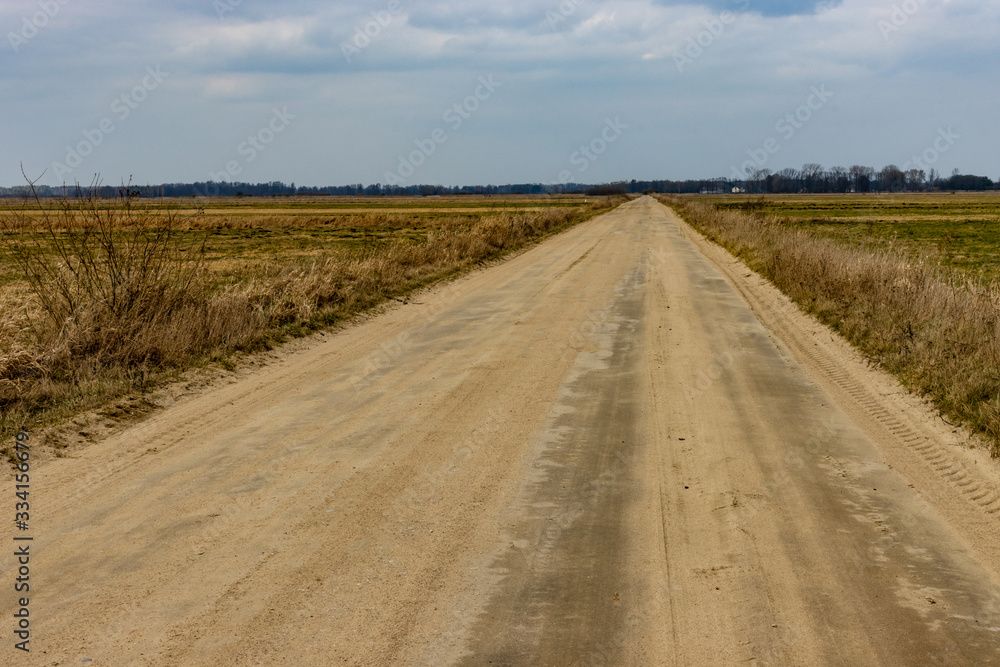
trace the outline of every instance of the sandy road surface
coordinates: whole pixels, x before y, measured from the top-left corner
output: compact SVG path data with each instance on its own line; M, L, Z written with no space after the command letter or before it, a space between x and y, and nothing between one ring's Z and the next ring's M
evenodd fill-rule
M647 196L591 221L504 263L433 291L236 382L165 410L142 424L66 459L45 462L33 470L32 653L18 656L12 648L14 559L3 549L0 663L9 664L196 665L737 665L1000 664L1000 610L997 472L992 462L953 443L954 435L755 278Z

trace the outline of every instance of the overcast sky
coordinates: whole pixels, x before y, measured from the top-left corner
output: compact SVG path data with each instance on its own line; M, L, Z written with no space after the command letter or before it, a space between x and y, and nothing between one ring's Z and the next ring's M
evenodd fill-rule
M4 0L0 6L0 186L23 183L19 166L42 183L89 182L96 172L112 185L130 177L138 184L219 180L294 182L299 185L393 182L452 185L711 177L759 166L775 171L804 164L922 167L1000 177L1000 0L712 0L697 4L664 0L463 0L373 0L364 2L223 0Z

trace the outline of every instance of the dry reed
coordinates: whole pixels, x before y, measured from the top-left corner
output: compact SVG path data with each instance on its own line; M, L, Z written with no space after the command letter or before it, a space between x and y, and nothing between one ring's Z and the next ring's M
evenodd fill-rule
M730 250L787 294L801 307L835 329L878 365L897 375L907 387L930 398L945 416L962 422L990 439L993 457L1000 456L1000 285L977 281L956 273L943 271L931 261L905 256L891 248L878 250L853 246L809 234L753 212L719 210L710 204L665 196L664 201L709 238Z
M211 358L227 362L232 353L267 348L285 338L328 326L394 297L513 251L619 203L612 199L583 208L501 213L461 219L461 224L431 225L425 241L398 239L367 248L336 250L295 263L257 265L255 272L221 286L213 284L189 235L177 232L199 226L166 210L136 205L134 194L124 190L115 205L90 197L81 204L67 201L61 208L35 206L8 212L0 228L31 295L20 308L5 299L0 310L0 438L20 428L61 419L165 380L172 373ZM377 213L375 223L403 227L403 214Z

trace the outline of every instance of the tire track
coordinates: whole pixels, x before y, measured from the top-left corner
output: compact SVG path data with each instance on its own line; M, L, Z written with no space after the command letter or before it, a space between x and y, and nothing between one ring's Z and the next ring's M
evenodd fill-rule
M937 474L954 485L961 494L988 514L994 514L1000 511L1000 494L994 486L985 480L977 480L966 465L952 456L945 447L888 411L874 395L859 382L839 368L833 360L813 350L803 347L802 352L836 384L854 398L860 408L864 410L890 434L920 456Z
M866 388L855 369L844 369L842 362L845 348L850 348L852 355L858 355L845 340L831 337L830 343L821 340L816 333L810 333L808 323L815 323L774 286L758 275L748 279L747 267L722 248L708 241L679 217L674 214L686 237L697 245L740 293L761 321L797 358L818 371L862 412L879 431L883 438L892 439L899 446L917 455L915 459L921 462L977 511L991 517L1000 512L1000 490L993 475L969 467L949 449L954 446L941 442L937 434L929 433L927 429Z

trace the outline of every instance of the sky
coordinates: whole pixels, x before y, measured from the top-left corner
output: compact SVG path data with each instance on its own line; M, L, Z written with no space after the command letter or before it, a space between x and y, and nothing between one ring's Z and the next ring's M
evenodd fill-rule
M23 173L43 184L133 181L138 185L212 180L292 183L309 186L361 183L468 185L736 177L753 169L799 168L804 164L886 166L979 174L1000 180L1000 0L707 0L699 3L668 0L367 0L356 2L297 0L1 0L0 16L0 186L24 184Z

